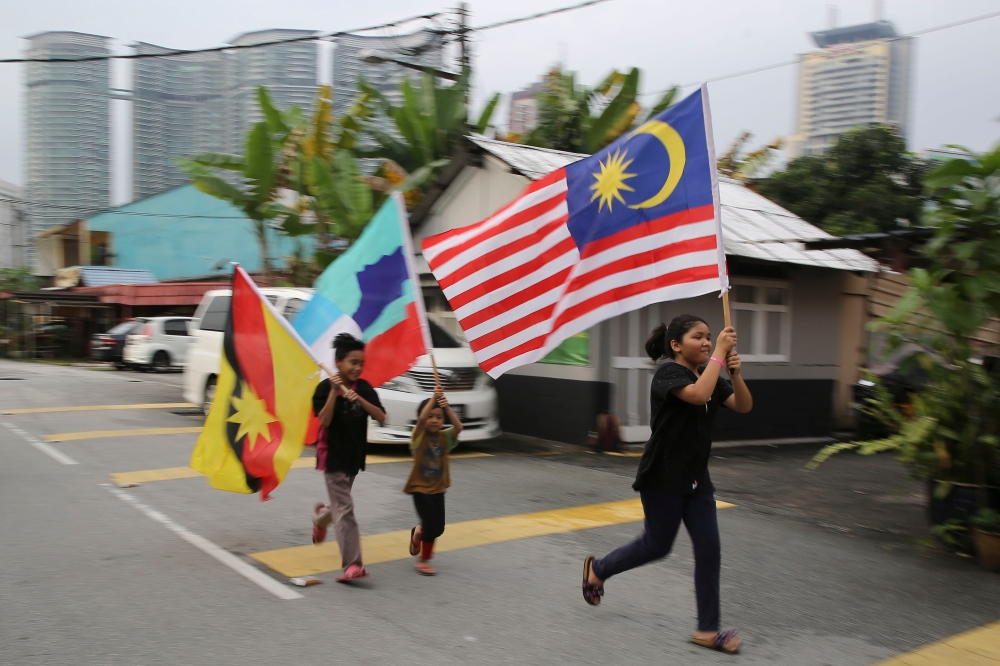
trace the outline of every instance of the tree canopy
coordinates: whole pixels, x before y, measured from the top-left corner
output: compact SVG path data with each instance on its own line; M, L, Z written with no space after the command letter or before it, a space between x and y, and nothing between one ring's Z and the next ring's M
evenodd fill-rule
M924 204L923 188L928 166L926 161L906 151L904 141L895 127L888 125L873 125L845 132L825 155L800 157L790 162L785 170L754 181L753 186L760 193L808 221L835 235L861 234L894 229L902 224L919 225Z

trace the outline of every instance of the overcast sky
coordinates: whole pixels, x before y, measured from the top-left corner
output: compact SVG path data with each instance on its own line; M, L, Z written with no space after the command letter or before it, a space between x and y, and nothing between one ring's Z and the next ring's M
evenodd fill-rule
M641 67L641 90L647 92L789 60L813 47L807 32L827 28L829 6L836 5L839 27L873 20L873 0L718 0L697 2L670 0L614 0L598 6L476 34L474 49L477 105L492 92L512 92L536 80L559 59L585 83L596 83L611 68ZM48 30L70 30L114 37L116 51L129 52L123 46L136 40L178 48L215 47L241 32L268 28L305 28L326 31L343 30L447 8L455 0L381 0L374 2L335 0L175 0L155 3L130 0L30 0L0 0L0 57L19 57L27 43L21 37ZM954 142L985 150L1000 139L1000 86L995 77L1000 68L1000 17L919 37L916 43L909 147L920 150ZM718 149L723 150L742 129L751 131L759 143L794 132L795 66L790 66L709 85ZM0 180L22 184L24 143L21 65L0 65ZM881 11L904 34L1000 10L997 0L888 0ZM470 4L473 26L569 4L573 0L473 0ZM115 133L113 168L116 174L113 198L120 203L127 194L126 124L120 121ZM127 69L116 62L119 83L127 83Z

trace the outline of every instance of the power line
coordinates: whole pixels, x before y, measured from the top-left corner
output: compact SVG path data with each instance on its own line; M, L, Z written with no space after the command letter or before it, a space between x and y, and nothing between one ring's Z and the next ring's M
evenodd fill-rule
M318 41L364 32L389 29L411 22L421 20L432 20L442 16L441 12L434 12L371 26L345 31L340 31L250 44L232 45L199 49L171 49L161 53L108 54L73 58L20 58L0 59L0 64L39 63L72 63L111 60L133 60L174 57L188 55L259 48L294 43ZM497 22L483 26L466 28L466 32L477 32L533 20L606 2L611 0L586 0L579 3ZM437 29L438 33L444 35L456 34L458 30L443 30Z
M110 60L133 60L153 58L162 58L196 54L259 48L278 45L302 42L319 41L360 32L366 32L394 27L417 20L430 20L439 16L440 12L435 12L372 26L346 31L340 31L250 44L232 45L199 49L171 49L163 53L134 54L112 54L71 58L46 58L42 59L28 58L0 59L0 64L25 63L67 63L88 62Z
M576 4L553 9L526 16L509 19L477 27L469 28L469 31L474 32L487 30L537 19L561 13L567 12L610 1L611 0L587 0Z
M676 86L680 88L686 88L699 86L703 83L712 83L758 73L797 64L798 59L781 62L740 71L699 81ZM891 42L906 39L986 20L1000 16L1000 11L991 13L928 28L905 35L884 39L879 41ZM646 96L664 94L674 87L666 89L638 94L640 96Z
M148 213L136 211L123 211L115 209L107 209L88 213L81 213L80 217L92 217L106 213L118 215L124 215L146 217L182 219L217 219L246 221L251 219L245 216L236 217L232 216L199 215L177 214L166 214ZM84 210L78 207L32 201L21 199L0 197L0 202L24 204L26 206L63 210L76 212Z

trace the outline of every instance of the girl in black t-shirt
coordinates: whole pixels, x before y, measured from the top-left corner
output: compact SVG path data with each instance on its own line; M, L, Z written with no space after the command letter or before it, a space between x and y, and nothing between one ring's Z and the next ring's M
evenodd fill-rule
M329 524L333 521L342 558L343 574L337 581L343 582L368 576L362 561L359 530L354 513L351 491L356 475L365 468L368 416L380 422L385 421L385 414L376 392L368 382L360 378L364 365L365 343L343 332L334 339L335 361L338 372L318 385L313 396L313 409L321 424L320 440L317 444L317 468L323 471L331 504L318 503L315 508L313 522L313 544L319 544L325 540Z
M711 448L711 429L717 410L723 405L743 414L752 410L752 397L740 373L741 361L734 349L737 341L736 331L730 326L721 331L713 354L709 327L702 318L684 314L655 329L646 344L647 354L655 361L667 356L670 360L657 370L651 384L651 436L645 447L633 488L639 492L645 515L644 535L599 559L589 555L584 562L583 595L588 604L598 605L604 593L603 582L613 576L668 555L682 520L690 535L694 551L698 630L690 637L694 644L730 653L737 652L742 642L735 631L720 631L720 585L721 549L712 484L707 469ZM733 378L731 387L722 374L726 367Z

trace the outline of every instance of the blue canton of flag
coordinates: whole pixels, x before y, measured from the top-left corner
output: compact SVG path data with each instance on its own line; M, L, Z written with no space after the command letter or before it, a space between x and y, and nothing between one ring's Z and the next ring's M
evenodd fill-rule
M565 339L604 320L655 302L688 298L729 288L719 213L718 184L707 89L703 89L646 122L593 155L558 170L528 186L518 198L482 222L423 240L423 253L456 314L482 367L494 378L509 369L539 360Z

